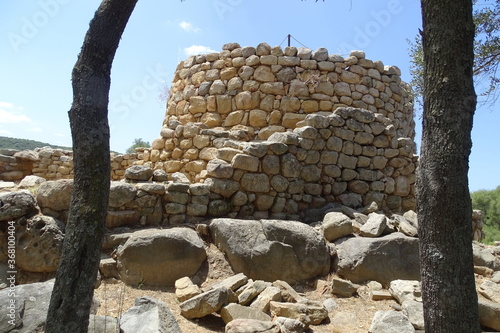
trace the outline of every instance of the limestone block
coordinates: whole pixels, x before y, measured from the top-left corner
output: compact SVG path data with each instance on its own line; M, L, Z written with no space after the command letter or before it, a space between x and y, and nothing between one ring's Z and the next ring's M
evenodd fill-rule
M239 169L248 171L253 172L257 172L259 169L260 162L258 158L250 155L239 153L235 155L234 156L231 162L231 166L235 169Z
M266 174L262 173L246 173L241 180L241 188L246 191L253 192L261 193L265 193L269 192L270 188L270 183L269 178Z

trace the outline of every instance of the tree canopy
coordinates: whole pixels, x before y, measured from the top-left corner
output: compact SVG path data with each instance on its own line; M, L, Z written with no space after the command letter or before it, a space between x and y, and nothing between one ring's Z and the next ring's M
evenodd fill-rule
M492 190L482 190L471 193L472 204L474 209L478 209L484 211L484 217L483 217L485 236L484 243L491 243L496 240L496 241L500 240L500 185L496 189Z
M474 51L474 73L476 89L479 95L484 97L483 102L495 102L499 95L499 91L498 86L500 82L500 77L498 72L500 61L500 0L488 0L480 1L476 0L474 3L474 15L473 17L476 28L475 32ZM412 77L411 84L414 90L416 100L418 104L422 105L423 87L423 69L424 62L422 49L421 34L415 36L413 41L409 41L410 46L409 50L411 58L411 65L410 70Z
M126 153L130 154L132 153L136 153L135 148L144 147L149 147L152 145L147 141L145 141L141 138L135 138L134 141L133 145L128 148L127 147Z

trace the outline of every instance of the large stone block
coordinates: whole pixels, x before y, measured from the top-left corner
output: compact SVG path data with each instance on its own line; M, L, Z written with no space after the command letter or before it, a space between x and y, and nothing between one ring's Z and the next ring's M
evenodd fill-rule
M202 241L194 230L186 228L175 228L173 229L148 229L136 232L132 234L124 245L119 250L117 256L117 264L121 280L128 284L133 285L173 286L176 280L185 276L191 276L197 272L206 257L206 253Z

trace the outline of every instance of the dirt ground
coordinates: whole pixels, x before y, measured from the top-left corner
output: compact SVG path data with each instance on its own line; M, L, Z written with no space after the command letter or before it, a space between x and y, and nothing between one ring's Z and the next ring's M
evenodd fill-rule
M374 314L377 310L389 310L398 305L395 300L372 301L367 294L349 298L339 298L331 294L328 287L333 275L312 282L293 286L300 294L312 300L323 302L329 298L333 299L337 305L335 309L329 313L329 318L320 325L311 326L309 332L322 333L348 332L353 333L367 332ZM120 281L107 279L102 281L95 294L102 303L97 314L118 317L134 304L134 300L139 297L148 296L164 301L172 311L182 331L192 333L215 332L224 332L225 324L217 314L194 320L185 319L180 313L179 303L176 298L174 288L152 288L127 286ZM234 274L222 253L217 250L214 245L210 244L207 249L208 258L207 263L193 280L203 281L201 287L208 286Z

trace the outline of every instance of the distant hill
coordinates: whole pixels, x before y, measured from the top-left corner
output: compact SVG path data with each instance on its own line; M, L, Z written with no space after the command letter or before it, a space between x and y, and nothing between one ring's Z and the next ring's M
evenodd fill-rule
M38 141L33 140L13 138L0 136L0 149L7 149L28 150L32 150L36 148L39 148L48 146L55 149L59 149L72 150L72 147L64 147Z

